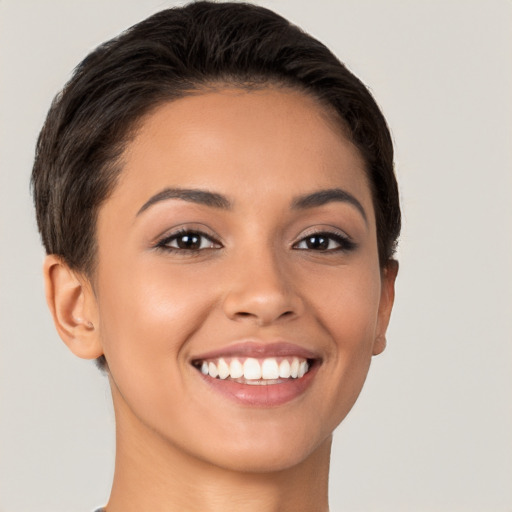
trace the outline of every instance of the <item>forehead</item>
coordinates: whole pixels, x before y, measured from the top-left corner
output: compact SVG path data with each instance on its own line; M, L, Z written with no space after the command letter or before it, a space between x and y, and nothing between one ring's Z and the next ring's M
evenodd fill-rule
M320 104L315 98L294 90L282 88L268 88L254 91L230 89L195 94L161 105L142 120L136 135L128 145L123 156L123 169L111 199L129 210L137 210L151 196L166 187L201 188L219 192L235 198L250 189L252 199L279 199L308 192L314 189L338 187L347 188L372 210L364 162L359 151L345 135L343 124L336 114Z

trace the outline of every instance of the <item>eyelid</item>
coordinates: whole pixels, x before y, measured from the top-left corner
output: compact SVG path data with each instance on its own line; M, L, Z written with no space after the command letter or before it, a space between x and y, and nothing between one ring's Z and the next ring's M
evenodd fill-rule
M343 230L337 227L330 225L322 224L318 224L320 225L311 226L301 231L295 238L295 243L309 236L321 234L329 234L338 236L349 241L354 242L351 236L349 235Z
M353 250L357 247L357 243L345 231L333 226L320 225L318 226L310 227L300 233L292 244L292 248L296 248L297 245L304 241L309 237L315 236L324 235L333 239L339 243L340 247L323 251L324 252L347 251ZM307 250L305 249L296 249L299 250Z
M202 233L207 236L220 240L220 237L207 225L200 222L183 222L176 225L167 228L155 236L153 240L153 244L157 243L161 240L168 237L184 232L193 232Z
M222 248L224 245L219 236L206 226L202 224L183 224L167 230L162 234L157 237L155 241L151 244L153 248L171 251L186 252L198 252L209 249ZM187 234L194 234L207 239L218 247L212 247L200 249L181 249L176 247L172 247L168 245L171 241Z

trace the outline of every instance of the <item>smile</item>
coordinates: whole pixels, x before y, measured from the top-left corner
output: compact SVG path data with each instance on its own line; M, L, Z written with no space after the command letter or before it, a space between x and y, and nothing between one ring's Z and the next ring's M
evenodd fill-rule
M256 358L252 357L242 358L227 358L221 357L208 360L197 360L192 363L203 375L222 380L230 380L235 381L241 384L256 385L266 385L279 384L291 379L301 379L309 370L311 365L311 361L305 358L299 357L282 357L276 357Z
M296 344L281 341L262 343L255 340L246 340L205 353L196 355L190 361L195 371L209 390L243 406L268 408L283 405L303 396L312 384L323 362L321 355Z

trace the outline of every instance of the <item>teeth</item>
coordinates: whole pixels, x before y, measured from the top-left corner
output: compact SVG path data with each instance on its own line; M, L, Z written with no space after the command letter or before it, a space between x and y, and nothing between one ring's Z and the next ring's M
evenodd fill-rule
M298 378L300 378L304 376L307 371L307 362L305 361L301 361L299 365L298 376Z
M297 358L293 358L291 365L290 374L292 378L297 378L298 376L299 366L299 362Z
M289 378L291 375L291 369L290 364L288 360L285 359L280 363L279 368L279 377L282 378Z
M218 376L218 372L217 367L214 362L210 362L208 365L209 375L214 378Z
M233 359L230 364L230 377L233 379L240 378L243 376L244 372L243 367L239 360L237 359Z
M247 358L243 366L244 374L244 378L248 380L256 380L261 379L262 375L262 370L260 365L257 359L251 358Z
M303 377L309 371L309 366L307 360L296 357L290 358L282 358L280 362L275 358L267 358L263 360L259 360L255 358L248 358L242 363L238 358L229 359L219 358L218 360L204 361L197 365L203 375L208 375L213 378L225 379L229 378L234 379L242 379L248 383L252 384L263 383L278 383L280 379L287 379L291 378L295 379Z
M262 379L275 379L279 378L279 367L277 362L274 358L264 359L261 369Z
M218 373L220 379L223 379L227 378L230 374L230 368L224 359L220 358L217 365Z

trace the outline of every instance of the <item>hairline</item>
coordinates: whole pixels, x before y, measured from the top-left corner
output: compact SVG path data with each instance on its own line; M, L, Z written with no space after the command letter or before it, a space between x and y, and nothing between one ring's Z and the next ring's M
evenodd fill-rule
M98 215L101 208L114 192L123 173L125 163L124 158L127 153L129 145L136 139L140 131L151 116L162 107L188 97L199 96L212 93L219 93L231 90L238 90L249 93L270 90L301 93L317 102L319 113L332 129L336 130L339 136L343 137L353 145L359 154L364 165L364 175L371 192L372 202L374 202L372 184L368 174L368 163L362 151L354 141L347 123L333 105L321 97L313 90L299 83L285 80L279 77L256 75L253 80L235 76L227 78L222 77L217 79L190 81L187 87L168 95L162 94L160 98L148 102L145 111L130 121L118 143L118 154L113 159L106 161L101 171L113 176L107 185L107 193L95 206L92 216L92 234L89 256L81 269L78 265L74 270L82 274L94 282L98 263L98 250L97 227ZM66 262L66 257L62 256Z

